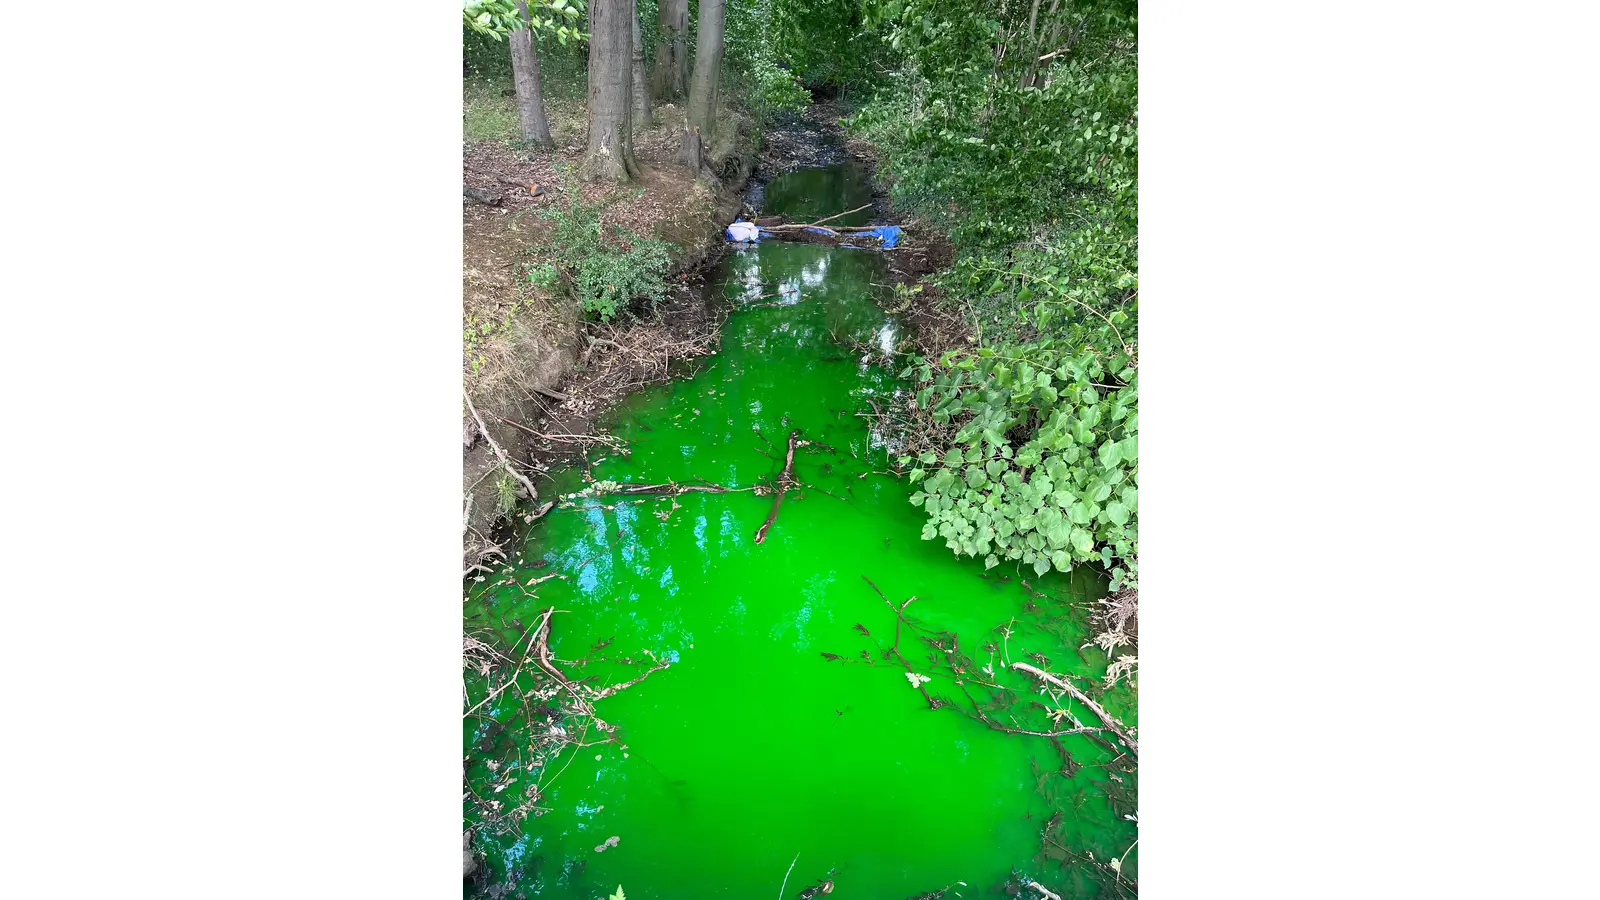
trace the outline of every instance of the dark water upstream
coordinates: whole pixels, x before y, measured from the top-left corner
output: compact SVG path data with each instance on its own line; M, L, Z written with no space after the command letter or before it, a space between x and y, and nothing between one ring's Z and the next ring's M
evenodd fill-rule
M749 491L653 498L579 497L532 528L515 574L520 585L550 573L569 574L528 590L486 582L467 600L467 628L516 636L499 625L514 618L531 627L553 605L551 648L569 671L604 685L632 678L645 651L677 662L596 706L618 741L565 752L543 771L519 769L516 733L491 737L480 718L465 724L469 785L484 798L512 777L542 786L541 815L504 834L477 834L487 872L469 894L594 900L623 887L628 898L773 898L797 854L783 897L831 876L840 900L907 898L953 884L966 897L986 896L1016 868L1068 897L1097 895L1093 882L1062 873L1041 849L1041 828L1060 810L1068 849L1104 860L1127 852L1137 833L1098 787L1111 752L1081 735L1062 739L1080 768L1072 779L1056 774L1063 762L1045 739L1001 733L951 708L933 710L899 665L879 655L895 633L895 614L863 576L896 602L917 597L906 613L927 627L955 632L980 665L1047 651L1057 671L1096 672L1103 663L1068 606L1100 596L1102 580L1087 572L1035 580L1030 593L1016 570L955 557L941 542L921 540L923 514L906 501L913 488L886 473L886 449L859 413L900 386L883 360L901 338L900 325L874 302L872 283L885 281L877 252L769 242L731 254L711 283L738 306L724 325L722 349L690 377L634 395L606 424L633 449L630 456L595 451L592 478L620 482L697 482L745 489L777 478L791 429L810 442L796 453L795 476L804 486L790 492L764 544L752 542L773 501ZM866 203L865 185L852 169L798 172L768 185L766 211L826 215ZM960 696L949 672L928 663L931 694ZM929 646L906 638L901 649L915 665L929 657ZM563 493L586 486L581 470L559 474ZM1123 876L1136 877L1136 849L1123 862ZM1004 642L994 628L1016 619L1016 629ZM1131 701L1112 709L1133 723Z

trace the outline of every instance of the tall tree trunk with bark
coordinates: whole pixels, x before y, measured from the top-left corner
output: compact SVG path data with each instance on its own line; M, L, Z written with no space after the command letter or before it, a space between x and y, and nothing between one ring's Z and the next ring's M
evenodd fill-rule
M645 61L637 5L637 0L633 0L631 22L631 92L633 127L638 128L647 128L653 124L653 118L649 92L645 71Z
M653 76L652 91L653 98L659 102L678 99L684 95L688 78L688 59L686 39L688 10L686 0L659 0L659 13L658 20L661 36L657 46Z
M692 169L698 171L705 167L703 156L704 141L712 135L714 130L718 80L724 49L724 0L702 0L700 5L696 47L696 58L691 85L681 156L681 160Z
M633 0L592 0L589 6L591 35L588 74L588 141L583 167L589 180L628 181L640 174L631 143L631 28Z
M520 122L521 137L528 145L545 150L553 149L554 144L544 112L540 80L540 64L534 44L526 0L518 0L516 5L524 27L510 34L509 39L516 99Z

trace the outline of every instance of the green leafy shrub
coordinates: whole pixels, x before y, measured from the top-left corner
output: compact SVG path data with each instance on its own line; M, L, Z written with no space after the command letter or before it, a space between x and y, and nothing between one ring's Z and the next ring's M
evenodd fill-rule
M847 124L876 147L896 205L946 229L960 251L955 264L934 279L936 302L972 327L971 343L931 349L901 373L916 382L912 419L918 426L899 461L919 487L912 500L928 513L923 535L993 566L1012 560L1042 574L1092 563L1108 570L1116 588L1136 587L1138 542L1137 273L1137 5L1129 0L1084 0L1078 4L994 4L980 0L865 0L861 27L882 40L878 86Z
M983 557L988 568L1010 559L1033 567L1038 574L1097 562L1109 572L1116 588L1136 584L1138 541L1138 391L1135 293L1108 311L1075 298L1075 287L1058 266L1039 267L1031 258L999 271L979 265L957 267L953 277L986 284L987 295L1006 295L1010 304L1032 314L1027 341L947 351L935 363L918 357L901 375L919 379L915 408L937 424L956 427L948 449L900 458L921 488L911 499L929 515L922 537L943 539L956 554Z
M602 225L599 205L584 203L574 187L566 192L573 199L568 206L552 205L541 214L553 225L550 243L559 262L558 266L565 283L586 312L607 321L635 300L648 299L652 306L665 298L671 259L665 242L631 234L614 225L607 227ZM530 272L530 279L538 283L549 283L549 269L536 269Z

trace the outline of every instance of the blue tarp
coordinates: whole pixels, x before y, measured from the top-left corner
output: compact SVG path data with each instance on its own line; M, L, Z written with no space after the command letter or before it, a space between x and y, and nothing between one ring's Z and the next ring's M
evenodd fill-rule
M901 227L890 225L877 227L872 232L862 232L862 234L872 234L879 238L884 249L892 249L896 244L901 234Z

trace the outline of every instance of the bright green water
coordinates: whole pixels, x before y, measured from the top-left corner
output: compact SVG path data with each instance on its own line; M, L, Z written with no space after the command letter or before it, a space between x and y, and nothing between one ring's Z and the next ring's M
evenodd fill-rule
M596 707L621 742L566 752L544 773L546 814L526 821L522 835L479 835L490 877L474 889L483 895L594 899L623 886L629 898L773 898L797 853L787 898L834 871L834 898L903 898L965 880L969 898L1002 881L1015 866L1069 897L1094 893L1036 862L1042 826L1055 809L1040 795L1038 772L1059 770L1060 760L1045 739L994 732L953 709L931 710L897 665L828 661L824 651L855 660L893 637L895 615L861 577L867 576L895 601L918 597L906 613L926 625L956 632L979 663L997 624L1035 619L1017 572L957 559L940 543L920 540L922 519L904 482L882 474L885 453L856 412L897 389L893 374L865 360L894 345L899 329L869 297L869 283L883 280L874 253L771 243L733 254L711 287L745 305L784 286L783 306L736 310L724 326L722 349L689 378L635 395L608 422L633 454L594 453L593 478L640 482L695 481L745 488L777 475L791 428L813 443L796 454L796 477L808 487L790 492L764 544L751 542L772 501L749 492L621 502L614 496L555 511L532 530L517 575L519 582L556 571L572 577L538 584L534 599L505 584L476 592L467 607L469 627L537 622L542 609L554 605L552 650L569 671L603 685L625 680L637 669L613 660L575 668L570 661L656 653L679 661ZM1064 742L1082 768L1072 780L1051 773L1075 851L1117 856L1132 843L1135 826L1111 813L1093 768L1113 755L1081 736ZM1023 624L1006 644L1010 659L1043 650L1058 670L1089 671L1100 658L1078 659L1079 626L1049 636ZM1104 588L1086 573L1034 585L1063 600L1090 600ZM836 193L829 213L855 205L834 174L796 173ZM468 776L478 794L492 797L493 777L478 761ZM930 692L958 695L950 675L928 666ZM901 650L920 667L930 648L907 636ZM493 752L515 772L517 734ZM559 476L565 492L583 487L581 471ZM474 721L466 727L469 750L482 735ZM620 844L599 854L594 848L615 834Z

